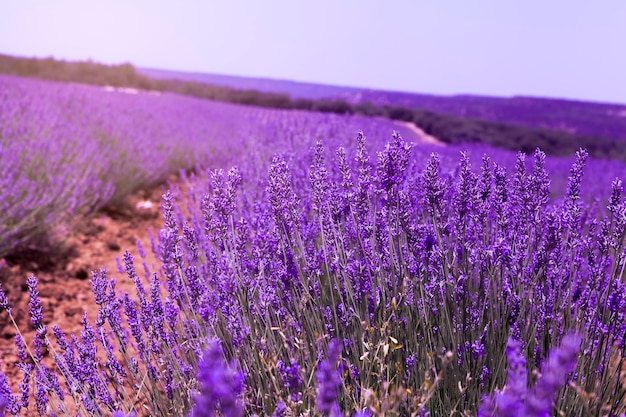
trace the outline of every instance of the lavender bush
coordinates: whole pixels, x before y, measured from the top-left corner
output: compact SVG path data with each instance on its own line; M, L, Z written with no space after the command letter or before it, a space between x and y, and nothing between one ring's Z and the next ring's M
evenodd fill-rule
M614 297L621 299L624 256L624 222L595 216L580 200L581 174L587 156L581 150L572 168L565 198L550 201L550 181L545 169L545 155L537 151L531 170L521 154L511 175L485 157L479 174L474 173L468 156L463 156L455 174L442 175L438 156L432 156L421 171L410 160L410 147L398 137L377 155L377 163L371 165L361 136L353 164L340 148L334 167L326 163L321 145L316 146L309 170L301 169L301 161L275 157L264 188L253 181L251 199L244 190L240 209L234 211L232 192L241 183L238 172L213 173L210 197L203 196L201 210L191 215L190 224L202 237L193 240L213 242L199 252L218 295L212 295L214 315L220 319L216 333L234 347L230 353L249 368L247 386L270 395L253 403L260 412L270 412L278 397L297 413L310 409L283 396L264 379L278 361L296 360L302 369L317 361L326 337L344 340L343 408L382 410L391 398L398 413L420 412L426 407L434 416L476 409L482 394L505 384L504 349L509 334L525 341L531 370L540 365L566 332L573 329L586 334L578 381L584 391L596 392L594 405L570 398L569 390L556 405L571 414L608 407L623 410L623 385L614 371L622 366L624 316L599 307ZM609 211L622 206L620 182L615 181ZM314 391L309 387L302 387L304 402ZM265 189L269 204L262 204L259 190ZM599 385L611 388L594 391Z

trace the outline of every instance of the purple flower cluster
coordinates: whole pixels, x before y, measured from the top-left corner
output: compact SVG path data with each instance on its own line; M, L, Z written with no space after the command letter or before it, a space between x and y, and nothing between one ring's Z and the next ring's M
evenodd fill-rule
M596 329L598 341L611 328L611 343L621 343L625 323L622 316L614 323L600 309L591 314L585 306L604 297L617 306L620 301L618 286L603 286L600 280L620 272L600 250L622 258L624 236L606 240L601 237L620 224L607 217L604 229L593 226L607 213L588 205L581 196L581 171L587 162L584 152L578 154L562 201L550 189L549 161L539 150L529 159L520 154L512 161L512 174L486 156L476 170L468 153L462 155L458 168L450 169L448 154L426 156L425 161L407 156L420 146L409 146L397 135L371 164L363 135L359 135L353 160L343 147L333 156L319 142L312 145L312 153L279 156L269 165L267 182L250 173L250 166L241 167L242 184L238 204L229 208L231 222L242 217L251 228L246 238L233 229L227 239L200 230L194 241L212 243L201 248L210 263L197 267L215 279L212 310L205 318L224 322L219 338L236 342L236 355L255 367L254 353L244 341L254 334L281 331L281 342L272 346L286 357L297 357L301 369L319 353L312 350L308 359L287 346L299 343L316 347L315 334L345 340L347 359L355 368L345 386L359 393L365 383L378 390L385 380L372 378L368 347L389 344L366 329L384 329L397 347L388 356L409 367L390 367L387 374L416 388L423 384L423 374L412 369L427 362L430 354L453 348L457 357L442 385L437 405L428 406L432 411L453 403L475 410L483 393L495 390L504 376L498 365L510 334L526 342L532 363L543 364L550 347L570 329ZM458 381L469 375L478 385L458 396ZM261 367L246 378L252 386L264 386ZM242 303L244 318L229 316L233 303ZM615 190L610 211L624 206ZM261 400L254 407L273 409L272 401ZM249 338L251 345L268 353L267 346ZM212 201L214 190L208 195L199 193L197 200ZM202 214L191 209L189 214L193 225ZM249 335L241 339L240 327L245 326ZM602 292L588 288L593 283L606 290ZM312 398L303 385L303 401ZM243 237L247 242L244 246L232 245ZM265 189L265 197L248 199ZM236 277L222 284L221 276ZM606 378L592 372L591 380ZM582 344L591 347L596 343L589 339ZM283 386L289 390L283 368ZM589 246L604 240L604 246Z

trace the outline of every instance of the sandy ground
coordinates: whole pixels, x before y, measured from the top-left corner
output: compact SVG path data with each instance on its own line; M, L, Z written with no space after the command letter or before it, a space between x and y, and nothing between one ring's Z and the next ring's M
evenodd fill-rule
M448 145L434 136L428 134L422 129L412 122L408 122L396 120L395 123L403 126L409 129L418 135L422 140L424 142L440 146L446 146Z

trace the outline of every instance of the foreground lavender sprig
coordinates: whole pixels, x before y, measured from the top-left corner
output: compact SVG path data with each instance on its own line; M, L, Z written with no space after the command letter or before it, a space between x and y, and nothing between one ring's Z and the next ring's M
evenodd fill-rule
M581 341L580 337L570 332L563 339L560 346L552 351L542 367L539 379L531 390L527 388L527 379L526 362L522 352L520 342L510 338L507 345L508 376L506 385L502 391L490 396L484 397L478 413L478 417L549 417L552 413L555 394L563 387L568 377L574 370Z
M241 374L225 362L223 350L219 340L212 340L198 367L198 377L199 393L194 397L195 405L188 417L211 417L221 415L225 417L243 417L243 407L238 397L243 391L243 379Z
M317 383L317 393L316 406L322 415L335 417L341 415L339 405L337 401L341 384L341 377L337 368L337 363L341 353L341 344L335 339L330 341L326 358L320 362L316 375Z

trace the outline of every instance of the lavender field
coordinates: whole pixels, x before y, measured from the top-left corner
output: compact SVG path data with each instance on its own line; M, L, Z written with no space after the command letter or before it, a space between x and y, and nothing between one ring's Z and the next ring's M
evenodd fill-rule
M129 90L113 90L74 84L53 83L0 75L0 135L2 170L0 229L0 257L20 249L52 244L56 235L63 235L72 222L72 218L117 202L132 190L161 182L180 169L190 170L198 166L227 167L251 153L258 154L258 148L266 149L273 130L283 127L277 120L289 127L282 135L299 141L312 136L333 135L344 126L352 134L363 126L378 134L391 132L396 126L389 122L355 118L345 119L325 115L298 113L286 116L284 112L241 107L167 94L159 95ZM300 130L296 138L293 129Z
M427 110L445 114L523 126L536 127L585 135L626 139L626 106L615 103L597 103L569 100L519 96L506 98L472 95L456 95L448 96L377 90L351 87L344 87L259 78L240 77L224 75L182 72L140 68L139 73L157 79L178 79L201 82L241 89L254 89L260 91L286 93L293 97L314 99L327 98L343 99L354 105L370 102L379 105L392 105L415 109Z
M386 120L299 111L259 109L173 95L105 89L0 76L0 257L28 251L51 251L62 244L76 220L117 204L131 192L179 176L162 198L162 228L153 240L128 249L117 272L92 265L93 310L97 310L95 322L84 319L82 332L73 335L45 320L36 277L28 277L29 312L13 311L3 293L0 300L3 315L30 314L34 337L15 336L18 363L2 365L17 367L23 378L16 384L0 373L0 403L9 415L154 416L319 416L625 416L626 412L626 203L623 194L624 163L590 159L584 150L566 159L548 158L539 150L528 156L476 145L454 147L426 143L408 127ZM136 290L126 294L116 288L116 281L133 281ZM148 251L159 259L157 268L149 267Z

